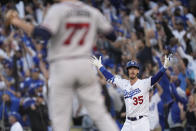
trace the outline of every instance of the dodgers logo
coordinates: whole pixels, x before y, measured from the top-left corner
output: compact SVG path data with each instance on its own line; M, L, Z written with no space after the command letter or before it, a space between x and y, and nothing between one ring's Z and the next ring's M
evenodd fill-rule
M142 91L138 88L133 90L129 92L128 92L125 90L123 90L124 96L125 99L130 98L131 98L135 95L141 92Z

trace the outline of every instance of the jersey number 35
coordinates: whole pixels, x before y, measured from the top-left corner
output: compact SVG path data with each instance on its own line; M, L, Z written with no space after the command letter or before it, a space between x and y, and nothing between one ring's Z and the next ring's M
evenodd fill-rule
M143 102L143 96L137 96L139 97L135 97L133 98L134 102L133 104L136 105L144 103Z

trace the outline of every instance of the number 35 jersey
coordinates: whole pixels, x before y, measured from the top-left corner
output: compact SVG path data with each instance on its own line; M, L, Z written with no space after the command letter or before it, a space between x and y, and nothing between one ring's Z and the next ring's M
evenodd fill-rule
M134 85L131 85L129 80L123 79L120 78L115 76L113 83L114 84L118 87L122 89L123 91L126 108L126 116L129 117L136 117L145 115L148 116L149 112L149 90L151 87L151 77L150 77L146 79L138 79Z
M69 58L83 56L87 56L91 55L93 44L95 43L97 31L103 32L106 33L110 31L111 31L112 27L108 21L105 18L98 10L83 3L79 1L66 1L68 2L63 2L55 4L51 7L49 9L46 15L42 24L41 23L41 27L48 29L52 35L48 47L49 51L48 52L48 59L49 61L57 59Z

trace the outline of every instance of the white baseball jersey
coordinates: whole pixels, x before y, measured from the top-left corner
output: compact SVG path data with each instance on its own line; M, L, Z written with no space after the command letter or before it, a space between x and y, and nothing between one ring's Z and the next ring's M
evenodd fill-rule
M110 24L105 18L98 10L83 3L78 1L74 2L69 1L67 2L63 2L59 4L54 5L51 7L46 15L44 20L42 26L47 28L52 34L53 35L50 41L48 55L49 62L51 60L57 59L74 57L81 56L90 56L93 45L95 43L97 31L105 32L109 32L112 28Z
M158 109L157 105L160 100L161 100L159 94L157 93L153 95L150 102L149 111L150 111L149 115L150 125L150 129L153 130L158 127L159 127L159 118Z
M149 90L151 87L151 77L150 77L146 79L138 79L134 85L131 85L129 80L118 78L120 77L115 77L113 83L117 85L116 86L122 89L124 94L124 98L126 107L126 116L129 117L147 116L149 115Z

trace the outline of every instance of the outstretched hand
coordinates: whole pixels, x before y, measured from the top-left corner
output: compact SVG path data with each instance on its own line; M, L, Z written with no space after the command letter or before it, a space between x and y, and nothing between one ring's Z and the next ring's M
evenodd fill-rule
M171 58L172 54L167 55L169 56L165 56L164 65L165 70L166 69L170 66L171 66Z
M90 62L94 65L99 69L103 66L101 62L101 55L98 60L95 56L93 56L90 58Z
M17 11L13 10L8 10L6 14L5 15L5 21L4 22L6 35L7 34L10 32L10 25L13 24L13 19L18 18L18 14Z
M12 25L12 21L14 18L18 18L18 14L17 11L13 10L10 10L6 13L5 18L5 23L8 27L11 23Z

